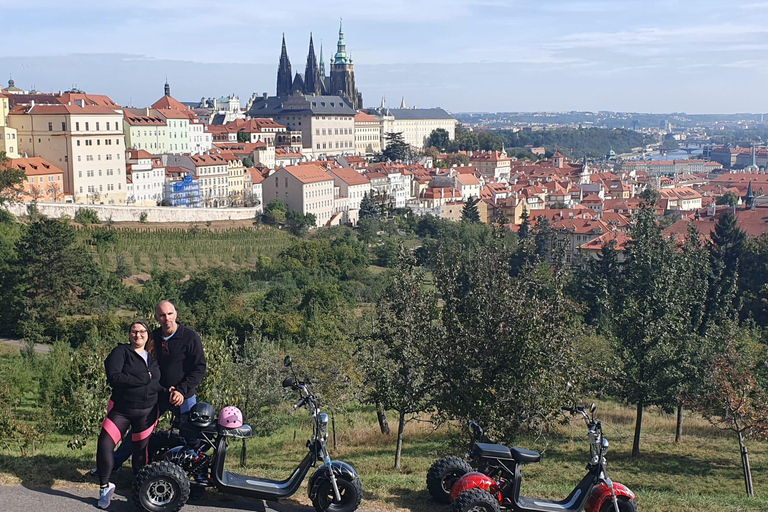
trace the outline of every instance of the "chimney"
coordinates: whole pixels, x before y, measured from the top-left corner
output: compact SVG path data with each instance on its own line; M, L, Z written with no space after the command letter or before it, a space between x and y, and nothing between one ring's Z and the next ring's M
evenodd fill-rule
M150 109L148 106L146 109L146 116L149 117L150 113Z
M263 94L263 98L265 101L268 97L268 94L269 93L265 92Z

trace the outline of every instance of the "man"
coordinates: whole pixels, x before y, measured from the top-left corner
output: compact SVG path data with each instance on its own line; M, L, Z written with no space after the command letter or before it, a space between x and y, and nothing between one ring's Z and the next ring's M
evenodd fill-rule
M161 397L159 401L159 409L160 415L174 407L178 407L181 414L187 414L196 402L196 389L204 377L206 370L206 361L201 340L199 334L192 329L177 322L177 312L175 307L168 299L158 302L155 311L155 319L161 326L152 332L155 349L155 353L160 369L160 385L169 391L167 398ZM114 468L119 468L130 456L132 452L131 435L126 435L115 453Z

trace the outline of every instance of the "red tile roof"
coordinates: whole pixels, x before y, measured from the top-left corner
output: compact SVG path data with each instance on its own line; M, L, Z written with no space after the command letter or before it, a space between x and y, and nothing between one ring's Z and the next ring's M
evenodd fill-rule
M63 174L64 171L40 157L26 157L28 158L9 159L9 166L12 167L23 170L27 176L57 174Z

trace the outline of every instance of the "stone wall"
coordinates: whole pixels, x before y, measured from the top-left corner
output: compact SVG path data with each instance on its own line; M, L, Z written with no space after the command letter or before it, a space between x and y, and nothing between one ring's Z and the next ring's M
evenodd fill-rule
M139 221L143 211L147 214L146 222L201 222L210 221L254 219L258 208L229 208L225 209L203 208L181 208L152 206L148 207L103 205L57 204L46 204L38 203L39 212L48 217L59 218L66 215L72 219L80 208L88 208L94 210L102 221L112 220L116 222ZM6 206L7 210L17 216L27 215L27 204L21 203L14 203Z

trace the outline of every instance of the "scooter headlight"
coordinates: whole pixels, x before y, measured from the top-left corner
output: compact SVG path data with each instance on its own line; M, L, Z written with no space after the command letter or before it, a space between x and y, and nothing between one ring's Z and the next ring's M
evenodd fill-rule
M329 416L325 413L321 413L318 417L318 424L321 432L323 433L327 432L328 425L329 421Z

